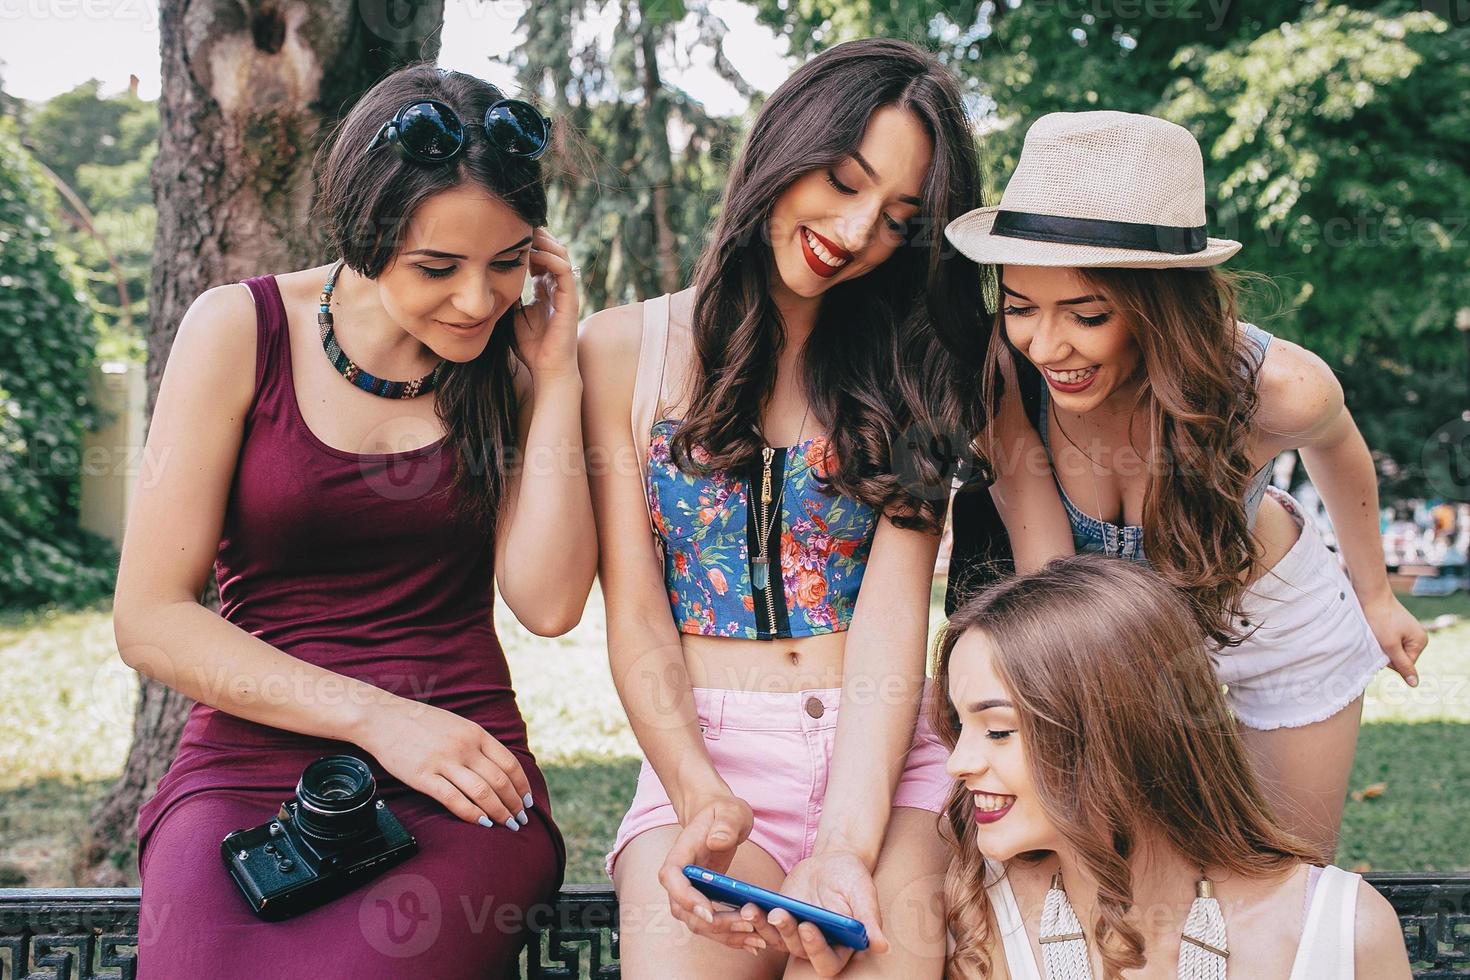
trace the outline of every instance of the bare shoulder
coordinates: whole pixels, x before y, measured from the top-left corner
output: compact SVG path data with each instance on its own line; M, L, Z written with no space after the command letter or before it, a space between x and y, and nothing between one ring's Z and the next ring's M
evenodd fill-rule
M606 361L636 363L641 342L644 306L642 301L596 311L582 320L578 328L578 344L579 360L584 371L590 366L598 369Z
M581 321L578 332L579 367L585 383L622 390L630 397L641 348L647 300L597 311ZM681 374L677 361L687 353L687 339L693 303L693 288L669 295L670 338L668 353L671 359L669 385Z
M1260 438L1278 444L1279 448L1296 448L1308 442L1338 417L1344 406L1342 388L1331 368L1318 355L1291 341L1276 336L1269 345L1258 376L1258 409L1254 422Z
M181 321L176 339L185 335L206 335L211 343L233 345L229 353L239 353L241 348L248 347L253 354L256 343L256 310L254 298L248 286L242 283L230 283L211 287L199 295L191 304Z
M1359 880L1355 914L1355 939L1354 950L1355 972L1358 976L1378 978L1407 978L1411 976L1403 933L1397 914L1388 900L1364 880Z
M230 283L209 288L194 300L181 320L168 356L166 374L187 374L207 384L215 394L216 403L238 408L248 404L254 394L257 339L256 308L250 288L241 283Z
M643 303L639 302L597 311L581 321L578 331L578 364L588 405L608 409L631 406L642 337Z

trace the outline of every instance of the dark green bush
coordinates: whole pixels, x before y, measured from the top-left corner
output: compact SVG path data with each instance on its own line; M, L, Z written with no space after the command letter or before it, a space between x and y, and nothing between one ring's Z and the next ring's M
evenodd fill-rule
M88 396L88 380L99 332L99 322L73 256L57 240L58 197L20 142L14 121L0 117L0 608L32 607L50 603L73 605L91 602L112 591L116 559L109 543L77 526L81 441L84 429L95 422Z

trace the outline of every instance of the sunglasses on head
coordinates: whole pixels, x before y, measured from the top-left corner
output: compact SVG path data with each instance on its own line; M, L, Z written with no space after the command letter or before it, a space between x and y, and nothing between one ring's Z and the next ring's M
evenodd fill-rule
M380 129L365 151L364 156L384 144L392 145L403 159L425 164L436 164L451 161L462 153L466 144L466 129L479 128L491 142L504 152L533 160L544 154L549 144L551 121L527 102L516 99L499 99L487 109L482 123L463 123L453 109L439 100L423 99L402 105Z

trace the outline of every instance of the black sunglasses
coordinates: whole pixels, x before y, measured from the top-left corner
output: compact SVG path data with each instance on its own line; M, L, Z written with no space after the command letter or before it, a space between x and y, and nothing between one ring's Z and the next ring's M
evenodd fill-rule
M551 121L527 102L515 99L502 99L489 106L481 124L464 124L447 104L433 99L423 99L401 106L391 119L383 125L365 151L364 155L387 143L392 145L403 159L425 164L437 164L453 160L465 149L467 128L480 128L491 141L504 152L534 160L546 152L549 145Z

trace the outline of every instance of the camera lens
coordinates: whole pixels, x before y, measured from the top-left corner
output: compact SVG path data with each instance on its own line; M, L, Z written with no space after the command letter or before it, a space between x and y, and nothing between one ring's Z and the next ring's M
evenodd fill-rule
M321 839L340 840L352 837L371 829L376 823L371 805L376 789L375 779L367 765L360 759L346 754L320 758L308 765L302 773L296 789L297 821L302 831Z

